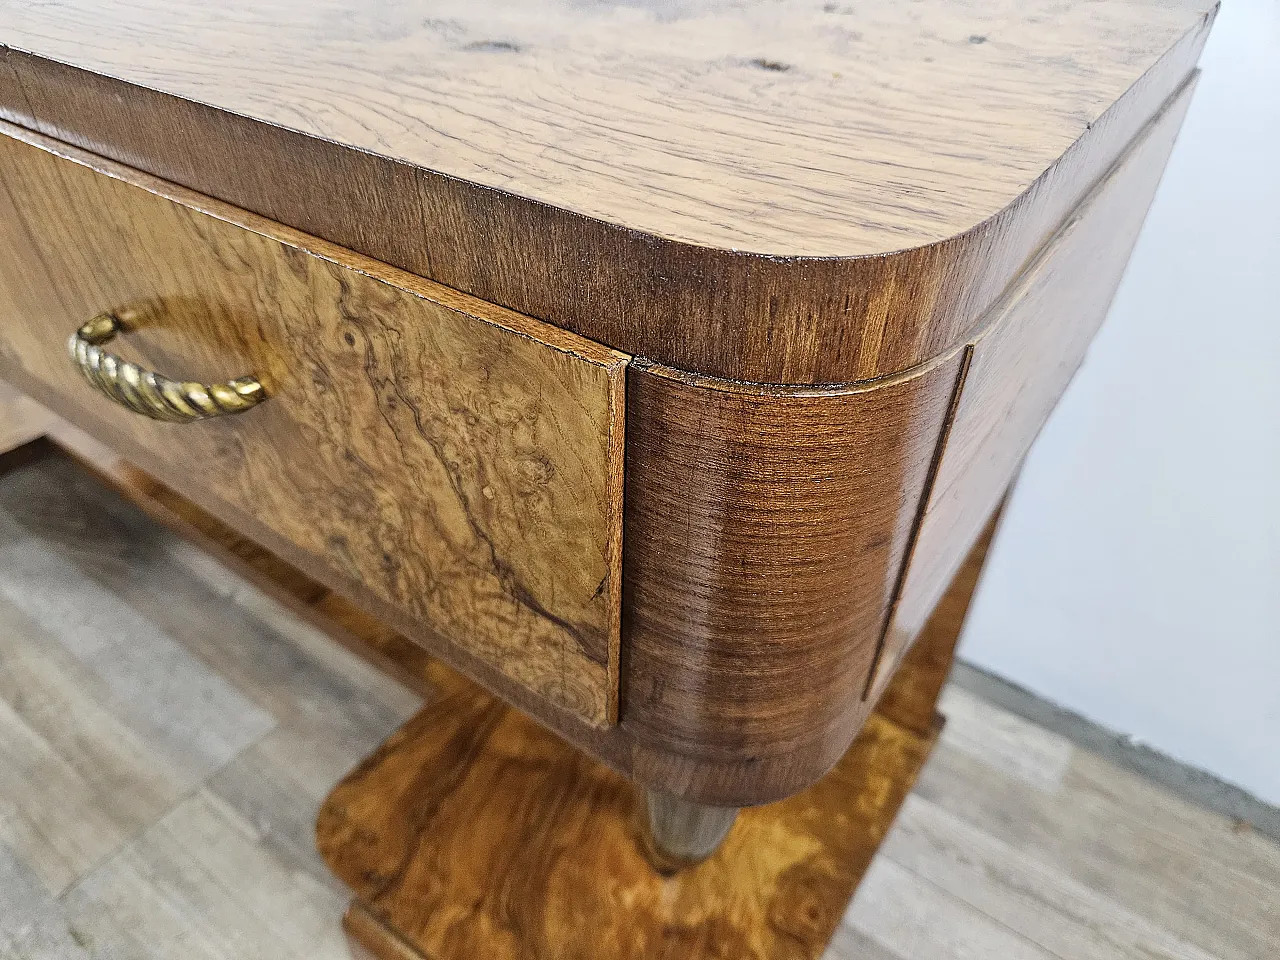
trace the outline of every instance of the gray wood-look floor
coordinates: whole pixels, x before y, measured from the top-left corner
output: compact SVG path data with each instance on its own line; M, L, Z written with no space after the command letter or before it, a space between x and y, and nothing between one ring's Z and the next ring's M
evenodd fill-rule
M341 775L417 709L418 697L295 619L263 594L167 533L58 456L0 475L0 958L346 958L338 920L348 898L313 851L312 822L320 800ZM827 956L835 960L1206 958L1263 960L1280 956L1280 846L1196 807L954 687L943 702L950 721L936 753L855 899Z

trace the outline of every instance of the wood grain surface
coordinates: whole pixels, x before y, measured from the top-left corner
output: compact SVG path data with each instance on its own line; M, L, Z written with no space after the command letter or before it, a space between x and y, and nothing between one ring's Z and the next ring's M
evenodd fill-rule
M17 386L79 423L243 532L277 548L320 580L415 625L414 636L448 655L456 646L550 705L604 727L616 716L624 357L580 338L478 301L8 126L0 140L0 310L7 319L0 337L0 371ZM179 426L146 421L92 392L65 357L65 337L87 318L105 309L128 310L130 358L182 378L217 379L253 372L264 381L270 400L239 417Z
M1063 5L1052 0L862 5L796 0L599 5L547 0L534 5L487 0L462 7L427 1L354 7L339 1L174 6L157 0L61 0L0 10L0 115L511 308L562 325L616 348L689 371L761 382L832 383L893 373L929 358L962 339L1025 261L1193 68L1213 14L1211 0L1118 0Z
M409 637L402 618L389 620L370 615L347 598L346 591L333 591L285 558L240 532L143 470L125 461L112 449L66 421L53 417L47 435L51 445L69 454L98 480L141 509L145 514L251 582L301 619L424 696L435 696L429 675L438 668L420 644ZM456 651L468 675L479 678L523 711L534 716L587 753L625 775L630 775L633 744L629 733L621 727L596 728L577 715L552 709L536 694L504 677L497 669L461 651Z
M293 613L413 689L432 697L436 692L431 679L437 669L422 648L388 625L366 614L283 559L231 529L193 503L135 467L79 429L55 417L46 417L49 438L109 487L143 510L147 515L224 564L286 606ZM889 688L874 709L895 724L923 736L931 736L935 726L934 705L950 671L955 645L997 522L994 516L966 559ZM632 777L632 759L641 755L626 728L592 731L595 740L582 738L580 730L560 731L617 771ZM659 767L647 770L654 782L665 782L669 772ZM688 764L672 763L672 772L687 771Z
M973 341L972 356L927 501L900 594L896 602L870 696L878 698L906 645L916 636L993 509L999 503L1036 436L1083 359L1088 346L1107 313L1193 93L1193 84L1172 101L1088 200L1071 216L1032 266L1002 298L985 330Z
M665 878L648 864L637 841L638 794L633 785L565 745L533 723L456 675L432 674L439 695L334 790L319 813L316 836L323 857L357 896L346 921L352 937L381 960L461 960L481 956L495 960L591 960L603 956L625 960L732 958L736 960L817 960L931 747L935 733L922 736L874 716L832 775L786 802L743 812L720 850L701 865Z
M825 390L745 389L742 385L694 378L663 368L634 364L628 382L622 725L636 741L633 771L639 779L714 805L735 806L783 798L817 779L841 757L867 713L862 694L962 364L958 354L913 375L869 387Z
M182 496L128 463L80 430L57 419L48 432L53 441L153 518L222 560L305 619L414 688L429 692L431 684L423 680L429 665L422 650L389 625L372 618L306 574L224 524ZM647 782L691 791L724 790L725 771L736 774L735 795L751 799L792 791L824 771L788 757L779 774L770 770L770 764L749 763L735 771L732 763L717 764L688 757L626 724L602 732L560 722L554 727L570 741L623 774ZM777 709L792 709L793 723L803 721L797 709L847 709L850 704L859 705L857 694L869 668L873 645L865 644L853 668L863 670L847 683L847 692L831 707L822 707L815 693L810 700L798 691L807 676L805 659L793 662L779 655L776 672L798 671L788 688L799 704L778 703ZM906 671L912 679L899 681L900 697L911 698L925 719L911 728L922 734L932 729L931 693L935 696L950 666L949 646L925 643L920 647L941 650L935 664ZM706 692L707 728L717 732L751 708L751 699ZM724 664L720 678L730 693L743 683L741 664ZM524 709L546 719L537 702L504 694ZM942 630L954 625L953 640L961 618L944 618ZM671 673L673 686L680 687L679 674ZM830 750L838 741L834 738L821 746ZM764 727L748 718L749 726L760 731ZM678 670L689 667L682 659L674 665ZM910 684L925 686L923 695ZM641 680L657 684L657 676Z

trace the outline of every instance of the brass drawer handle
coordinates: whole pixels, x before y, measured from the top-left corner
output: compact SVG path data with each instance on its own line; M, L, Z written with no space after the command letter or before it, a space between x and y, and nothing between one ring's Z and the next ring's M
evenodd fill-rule
M124 330L120 320L110 313L102 313L81 326L67 343L73 361L90 384L108 397L129 409L153 419L174 422L191 422L245 411L266 399L263 386L256 377L248 376L213 384L176 381L123 359L102 348Z

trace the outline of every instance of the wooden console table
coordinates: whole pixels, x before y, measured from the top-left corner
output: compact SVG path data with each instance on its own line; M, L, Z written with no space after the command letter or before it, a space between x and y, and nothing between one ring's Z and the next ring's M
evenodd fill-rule
M934 709L1000 501L1107 310L1189 101L1214 9L1204 0L859 4L799 0L583 4L563 0L387 3L58 0L0 10L0 377L57 415L50 433L162 518L222 552L318 623L439 696L336 789L318 822L321 851L358 897L347 922L360 947L380 957L817 957L936 735Z

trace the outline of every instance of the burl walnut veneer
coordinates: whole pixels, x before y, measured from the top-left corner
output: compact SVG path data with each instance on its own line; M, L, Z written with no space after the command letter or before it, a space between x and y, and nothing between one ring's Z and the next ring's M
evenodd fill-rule
M1207 0L933 0L878 4L791 0L587 3L565 0L447 2L51 0L0 7L0 376L110 446L216 521L252 539L598 760L676 804L739 808L799 795L841 762L963 564L1104 317L1187 107L1215 7ZM179 425L137 416L210 415L231 377L261 403L243 412ZM64 342L90 320L72 362Z

